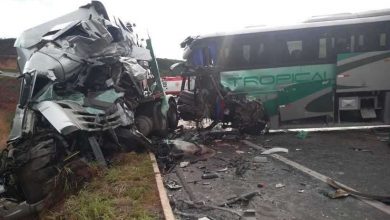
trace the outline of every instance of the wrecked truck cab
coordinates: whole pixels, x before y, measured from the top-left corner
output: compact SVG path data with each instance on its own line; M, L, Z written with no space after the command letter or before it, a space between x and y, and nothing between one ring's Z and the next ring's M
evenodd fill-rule
M200 122L204 119L210 119L214 122L207 128L211 128L221 122L226 126L238 129L241 133L255 134L259 134L267 129L268 117L261 100L245 92L235 92L231 90L221 82L221 73L223 70L217 61L224 54L219 54L222 50L218 50L219 45L214 42L207 39L202 39L198 37L188 37L181 43L181 47L184 48L184 62L175 64L171 66L172 69L177 68L183 69L182 74L183 79L180 93L178 101L178 109L180 117L185 120ZM191 89L190 80L195 76L195 86ZM187 83L188 87L184 87Z
M23 32L16 42L21 83L20 99L17 108L7 146L1 155L0 183L3 189L0 194L5 202L0 210L0 216L6 218L22 218L41 208L42 200L51 199L50 204L54 204L58 177L62 170L77 167L88 167L88 161L96 160L100 166L107 166L107 159L116 151L136 150L141 147L154 150L148 135L166 135L169 129L175 129L177 125L176 101L163 92L158 69L150 38L146 42L147 46L143 46L136 34L119 19L110 20L104 7L100 2L94 1L73 12Z

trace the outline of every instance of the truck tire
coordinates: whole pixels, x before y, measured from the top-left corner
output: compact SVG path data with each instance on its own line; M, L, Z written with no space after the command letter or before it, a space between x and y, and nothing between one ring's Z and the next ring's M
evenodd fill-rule
M175 99L171 98L168 103L169 103L169 108L167 113L168 127L171 130L175 130L177 128L179 120L179 118L177 106Z
M54 179L59 172L62 160L65 155L61 155L61 151L59 148L61 144L57 141L53 135L46 135L39 138L34 138L31 144L33 146L26 151L25 155L20 155L23 157L27 157L27 162L21 167L17 173L17 177L21 190L22 190L27 203L32 204L42 200L54 190L55 183Z

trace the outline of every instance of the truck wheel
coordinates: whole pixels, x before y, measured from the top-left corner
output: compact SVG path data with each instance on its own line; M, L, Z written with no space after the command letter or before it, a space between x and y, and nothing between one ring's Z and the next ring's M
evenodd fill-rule
M173 130L177 128L179 119L176 102L173 98L169 100L169 108L167 113L168 127L169 129Z
M33 146L25 153L27 155L20 155L25 156L29 159L19 170L17 173L17 178L26 200L30 204L35 203L45 198L48 194L52 192L55 186L54 179L59 172L59 166L62 159L59 149L60 144L56 140L53 136L48 135L42 138L37 138L40 140L38 142L35 138L32 143Z

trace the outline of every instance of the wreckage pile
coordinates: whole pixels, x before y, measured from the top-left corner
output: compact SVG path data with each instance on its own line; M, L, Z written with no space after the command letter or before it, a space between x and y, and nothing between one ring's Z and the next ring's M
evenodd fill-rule
M1 154L0 180L2 200L0 214L1 218L20 218L34 213L58 199L56 187L61 186L58 181L62 179L64 173L71 173L79 176L72 179L83 181L91 176L86 172L78 172L90 162L96 160L100 166L108 167L111 154L120 151L136 150L141 147L153 150L152 142L145 136L152 135L164 136L177 125L177 116L175 100L166 96L163 91L150 39L144 42L133 31L133 25L129 23L125 25L120 19L115 18L110 20L104 7L100 2L92 1L92 3L82 6L78 10L23 32L16 42L22 89L7 147Z

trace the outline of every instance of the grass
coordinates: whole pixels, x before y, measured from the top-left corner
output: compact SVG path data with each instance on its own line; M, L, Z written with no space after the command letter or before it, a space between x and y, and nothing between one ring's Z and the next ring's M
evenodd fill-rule
M61 205L61 207L56 207L50 211L46 211L41 217L45 219L76 219L80 220L95 219L139 219L144 220L161 219L162 217L158 194L151 162L147 154L128 153L117 156L112 167L102 172L82 189L78 193L67 198Z
M0 71L7 72L11 72L15 73L19 72L18 69L8 68L0 68Z

